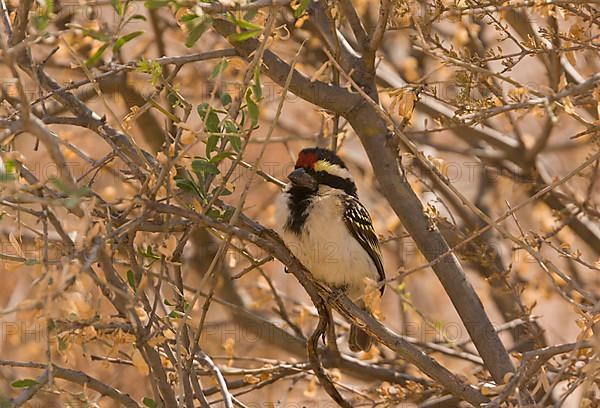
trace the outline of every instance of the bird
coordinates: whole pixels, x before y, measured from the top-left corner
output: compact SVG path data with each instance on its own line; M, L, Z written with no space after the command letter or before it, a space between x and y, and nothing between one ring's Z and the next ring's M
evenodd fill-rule
M321 282L336 290L342 290L360 307L367 310L363 300L366 284L365 278L369 278L380 285L379 296L383 296L385 275L379 243L369 212L358 198L357 187L351 174L343 160L331 150L318 147L309 147L300 151L293 170L287 177L289 181L276 201L275 220L276 230L288 248L317 281ZM369 351L373 340L364 330L352 323L347 341L351 352Z

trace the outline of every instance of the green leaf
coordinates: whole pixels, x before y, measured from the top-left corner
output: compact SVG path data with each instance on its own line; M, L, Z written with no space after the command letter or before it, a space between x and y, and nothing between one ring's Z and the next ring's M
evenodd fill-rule
M144 397L142 401L145 406L149 408L156 408L157 406L156 402L152 399L148 397Z
M105 43L90 57L85 61L85 65L86 67L90 67L96 64L103 54L107 48L109 44Z
M43 0L38 2L38 7L37 12L31 16L31 21L36 31L41 32L47 28L50 22L53 17L54 9L54 0Z
M183 109L183 105L181 100L177 93L170 90L167 94L167 99L169 103L169 105L175 108L176 107L182 107Z
M112 7L119 16L123 16L124 10L123 5L120 0L111 0L111 5Z
M54 0L42 0L38 1L39 5L42 6L42 12L47 15L54 13L55 8L54 4Z
M150 74L151 76L151 81L152 85L156 85L158 82L162 74L162 67L159 63L155 61L150 61L145 59L139 60L138 67L139 72Z
M191 180L180 177L176 177L174 178L177 187L185 191L194 192L195 192L195 187L192 182Z
M225 107L232 103L232 98L229 93L223 93L220 98L221 100L222 105Z
M243 29L253 31L260 30L261 32L264 28L264 27L245 20L243 19L236 19L234 22L237 26Z
M310 0L300 0L298 8L295 10L294 14L295 18L299 18L306 10L310 3Z
M198 15L194 13L189 13L191 14L185 14L180 17L180 21L184 23L189 30L191 30L192 29L194 25L193 22L198 16Z
M208 210L206 214L206 215L216 220L220 219L221 216L221 212L216 208L213 207L209 209Z
M94 30L84 28L83 30L83 34L84 36L88 36L99 41L106 42L110 41L111 37L108 34Z
M211 27L212 23L212 17L205 15L197 17L198 22L191 30L188 34L185 43L186 47L191 48L197 41L206 30Z
M210 162L216 164L220 163L222 161L226 158L234 156L232 152L223 151L218 153L210 159Z
M224 124L224 126L226 133L233 134L237 134L239 131L239 129L236 123L230 119L225 119Z
M203 102L197 106L197 111L201 119L204 120L204 119L209 108L209 106L208 102Z
M152 246L147 246L146 249L146 253L147 257L154 259L160 259L160 257L158 255L154 254Z
M254 83L251 88L253 93L255 97L255 100L258 101L262 98L262 89L260 77L260 71L259 67L257 67L254 74Z
M232 194L232 191L224 187L222 188L219 186L217 186L213 189L212 194L213 194L219 193L219 196L227 196ZM220 216L220 213L219 214Z
M17 180L17 171L16 164L13 160L8 160L3 163L0 157L0 182L7 182Z
M13 160L8 160L4 162L4 172L11 174L16 174L17 170L17 165L15 161Z
M219 126L220 120L218 116L214 110L205 102L204 102L197 106L197 111L200 117L205 124L205 131L212 133L218 133L220 130Z
M235 210L232 208L227 208L223 214L222 216L222 220L228 223L234 214Z
M184 191L191 192L196 194L200 197L204 199L205 195L194 182L188 179L181 177L175 177L174 180L175 182L177 187Z
M251 120L252 126L253 127L257 126L259 115L259 110L258 106L255 101L251 99L250 93L246 93L246 100L248 112Z
M171 318L175 319L183 317L184 314L183 313L176 310L174 310L170 312L168 316Z
M114 53L118 52L123 45L135 38L145 33L142 31L136 31L125 35L121 37L116 40L113 46L113 53Z
M233 149L238 153L241 151L242 146L242 142L240 137L238 136L229 136L229 141Z
M154 9L166 6L172 1L170 0L149 0L145 1L144 6L149 9Z
M262 32L262 29L257 29L259 30L255 30L245 31L240 33L232 34L228 36L228 40L232 42L242 42L252 38L258 37Z
M208 132L213 133L219 133L220 131L219 126L220 120L216 113L212 110L208 115L208 117L205 123L205 128Z
M211 80L215 79L227 68L228 64L228 60L227 59L223 59L218 63L217 63L213 70L211 74Z
M20 379L12 382L11 385L14 388L29 388L40 384L37 380L33 379Z
M50 18L46 15L34 15L31 17L31 21L33 25L33 26L37 32L41 32L47 28L49 24Z
M70 345L72 343L66 338L70 336L60 336L58 339L58 350L61 351L66 351ZM74 319L77 319L76 315L75 317L74 315Z
M243 17L245 21L246 20L249 21L255 18L258 13L258 9L250 9L245 13Z
M196 192L196 187L194 183L190 180L186 178L180 177L175 177L174 180L176 182L176 186L182 190L190 192Z
M206 144L206 156L210 158L210 155L216 148L219 139L219 135L212 135L208 137Z
M130 286L134 291L135 293L137 286L137 285L135 277L133 272L130 268L127 272L127 280Z
M192 169L194 173L203 178L206 174L218 174L220 173L215 163L205 160L207 159L199 158L201 159L196 159L192 161Z

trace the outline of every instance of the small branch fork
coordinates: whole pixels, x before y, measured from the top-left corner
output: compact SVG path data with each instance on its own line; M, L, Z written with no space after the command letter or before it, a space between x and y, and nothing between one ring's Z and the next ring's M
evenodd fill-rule
M318 343L325 335L328 328L333 328L334 322L330 320L330 314L327 309L327 306L323 298L318 295L314 296L311 293L311 299L317 308L319 316L318 323L314 331L309 338L307 344L307 350L310 363L314 373L325 390L331 397L336 402L342 407L347 408L354 406L345 400L336 388L328 374L325 371L321 363L321 358L318 352L319 348Z

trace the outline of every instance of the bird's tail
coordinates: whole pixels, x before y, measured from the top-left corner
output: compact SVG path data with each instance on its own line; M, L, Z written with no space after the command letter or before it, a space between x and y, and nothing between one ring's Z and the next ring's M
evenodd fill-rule
M352 352L358 352L363 351L367 352L370 348L373 342L373 338L366 332L361 328L355 324L351 324L348 340L349 347ZM364 304L364 300L360 299L356 303L359 307L368 313L371 314L371 313Z
M349 336L348 341L350 350L354 352L365 351L365 352L369 350L372 344L372 337L358 326L354 324L351 324Z

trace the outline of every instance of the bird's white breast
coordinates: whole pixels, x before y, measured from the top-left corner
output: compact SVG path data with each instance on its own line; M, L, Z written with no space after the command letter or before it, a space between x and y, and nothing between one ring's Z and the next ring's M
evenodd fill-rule
M280 195L277 202L276 219L277 231L290 250L312 274L316 279L325 283L332 287L347 287L349 296L355 301L362 296L365 286L364 278L368 277L376 281L379 279L376 267L369 255L356 239L350 233L343 219L344 206L339 191L326 186L321 186L318 193L313 200L307 210L308 216L299 235L285 228L289 214L288 205L289 195L285 192Z

